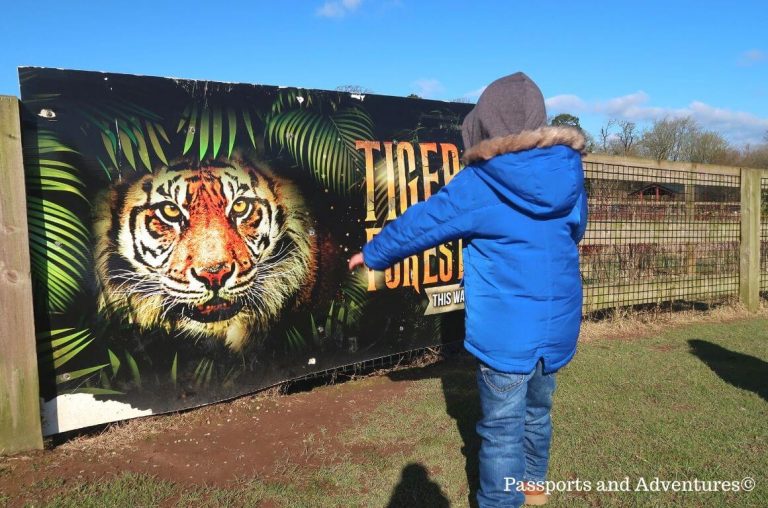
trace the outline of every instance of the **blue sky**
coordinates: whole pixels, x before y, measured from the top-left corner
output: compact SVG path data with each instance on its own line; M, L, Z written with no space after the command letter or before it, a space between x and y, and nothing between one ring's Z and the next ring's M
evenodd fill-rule
M608 118L627 119L645 125L657 117L691 115L704 127L719 131L734 143L759 142L768 129L768 1L581 1L577 2L483 1L350 0L174 2L135 0L131 2L55 1L39 0L6 4L0 39L0 94L18 95L17 65L30 65L330 89L353 83L389 95L417 94L435 99L476 98L482 87L499 77L522 69L538 83L547 99L549 114L568 112L578 116L593 135Z

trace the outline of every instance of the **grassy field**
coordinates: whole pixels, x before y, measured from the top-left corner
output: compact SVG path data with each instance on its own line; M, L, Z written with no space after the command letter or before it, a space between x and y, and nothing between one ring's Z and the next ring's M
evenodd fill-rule
M553 506L768 506L768 318L690 325L645 338L593 340L582 344L575 360L559 374L553 416L555 427L550 479L559 483L549 502ZM44 480L25 487L24 495L14 499L0 495L0 504L85 507L122 506L279 506L292 507L357 506L427 507L468 506L475 485L477 442L473 432L479 409L472 360L459 356L423 368L394 371L387 376L409 384L405 395L379 405L373 412L353 415L341 435L330 436L321 429L304 436L315 467L304 467L287 457L268 478L246 478L230 488L180 485L146 474L126 473L92 482ZM757 482L752 492L636 492L644 481L651 490L655 480L679 480L740 481L748 476ZM630 492L598 492L598 481L620 482L613 488L628 487ZM376 383L365 379L355 383Z

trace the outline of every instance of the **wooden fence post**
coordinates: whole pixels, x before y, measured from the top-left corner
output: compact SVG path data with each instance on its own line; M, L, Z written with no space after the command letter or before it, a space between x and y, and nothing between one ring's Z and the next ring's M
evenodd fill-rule
M20 129L19 103L16 97L0 96L0 307L3 315L0 321L0 454L8 454L25 450L42 448L37 358L35 344L25 188Z
M741 231L740 254L740 285L739 292L740 300L750 312L755 312L759 309L760 273L760 228L761 170L742 168L741 173Z

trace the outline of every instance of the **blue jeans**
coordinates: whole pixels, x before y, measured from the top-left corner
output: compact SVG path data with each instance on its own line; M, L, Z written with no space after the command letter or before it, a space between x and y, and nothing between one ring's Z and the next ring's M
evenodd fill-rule
M518 507L524 503L524 495L519 489L522 483L530 481L542 481L546 479L552 430L550 411L552 404L552 395L555 389L555 373L543 374L542 368L543 364L540 359L533 371L527 374L513 374L496 371L482 362L478 363L477 375L482 416L476 427L481 440L479 456L479 474L480 486L477 497L480 508L493 507Z

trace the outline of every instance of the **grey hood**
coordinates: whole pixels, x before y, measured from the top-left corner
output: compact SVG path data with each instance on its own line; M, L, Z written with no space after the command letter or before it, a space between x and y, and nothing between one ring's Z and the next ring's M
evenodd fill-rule
M543 95L538 87L528 76L521 72L500 78L489 85L480 96L476 105L465 118L462 127L462 135L465 151L487 139L517 134L523 131L535 130L546 125L546 112Z

